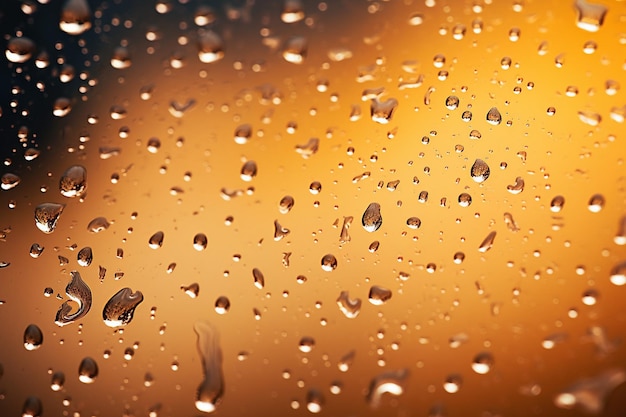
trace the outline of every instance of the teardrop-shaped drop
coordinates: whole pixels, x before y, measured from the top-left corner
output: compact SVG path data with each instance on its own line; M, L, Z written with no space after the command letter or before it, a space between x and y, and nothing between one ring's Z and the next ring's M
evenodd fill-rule
M486 162L480 159L476 159L474 163L471 168L470 173L473 180L478 183L481 183L488 179L490 174L490 168Z
M492 107L488 112L486 116L486 118L487 122L493 125L498 125L502 122L502 117L500 113L496 107Z

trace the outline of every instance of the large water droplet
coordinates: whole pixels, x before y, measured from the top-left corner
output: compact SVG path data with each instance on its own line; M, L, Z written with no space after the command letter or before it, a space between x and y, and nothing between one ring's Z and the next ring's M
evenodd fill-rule
M488 179L490 175L490 169L487 163L481 159L476 159L470 170L470 174L473 180L478 183L481 183Z
M102 312L104 323L110 327L118 327L127 325L131 322L136 308L143 300L143 294L139 291L134 292L129 288L127 287L120 290L108 300Z
M498 125L501 123L502 117L500 113L496 107L492 107L488 112L486 116L486 118L487 122L493 125Z
M282 55L284 59L288 62L295 64L302 64L307 54L308 47L306 38L299 36L295 36L287 40L283 49Z
M29 324L25 330L24 335L24 345L25 349L30 351L39 349L43 342L43 334L41 330L38 326L34 324Z
M79 376L79 381L86 384L89 384L94 382L98 375L98 367L97 363L93 358L89 357L84 357L80 364L78 372Z
M49 203L42 203L35 208L35 223L38 229L47 234L51 233L56 229L57 222L65 207L65 204Z
M581 29L591 32L597 32L603 24L605 16L608 10L608 8L602 4L590 3L585 0L576 0L574 4L577 14L577 18L576 25Z
M80 266L87 267L90 265L93 259L93 253L91 248L89 247L84 247L78 252L77 257L77 261Z
M68 168L61 177L59 184L59 189L62 195L69 198L72 197L81 197L85 192L87 187L86 176L86 170L83 166L75 165Z
M92 294L90 288L82 279L80 275L77 271L71 271L71 280L67 285L65 290L66 294L70 299L78 304L78 308L76 312L70 315L72 309L68 302L68 301L63 302L56 314L55 323L60 326L64 326L82 318L89 312L92 302Z
M91 28L91 11L88 2L85 0L67 0L64 5L61 12L61 16L59 24L60 29L69 34L74 35L79 35Z
M33 396L29 396L25 401L22 408L22 417L38 417L42 416L43 412L43 406L41 400L37 397Z
M491 371L492 367L493 367L494 361L492 354L488 352L484 352L477 354L474 358L471 366L473 371L479 374L485 374Z
M444 390L449 393L455 393L459 391L462 385L462 380L461 376L456 374L452 374L447 377L444 382L443 385Z
M0 187L4 190L9 190L17 186L20 182L20 177L12 173L4 173L0 179Z
M370 407L375 408L379 407L384 394L389 394L395 396L403 395L405 388L407 378L408 380L409 372L407 368L394 371L389 371L379 374L371 380L368 391L367 398Z
M160 231L156 231L149 239L148 244L151 249L156 249L160 248L163 244L164 236L164 232Z
M8 41L7 46L5 53L6 58L11 62L16 63L23 63L29 60L32 56L35 50L35 43L31 39L24 37L13 37Z
M383 220L380 209L381 209L380 204L375 202L370 204L366 209L362 217L362 224L365 230L369 232L374 232L378 230L382 225Z
M360 314L362 302L360 298L351 299L348 291L342 291L336 301L339 308L342 313L348 318L355 318Z
M392 296L391 290L377 285L373 285L370 289L368 297L370 303L374 305L382 305L386 303Z
M626 261L617 264L611 269L610 276L610 282L617 286L621 286L626 285Z
M626 382L626 372L622 369L614 368L605 371L593 377L580 379L564 390L555 397L554 402L557 407L567 409L572 409L577 408L589 414L601 414L605 408L606 402L611 393L620 385Z
M198 39L198 56L200 61L204 63L212 63L218 61L224 57L223 42L220 36L214 32L208 31L200 35Z
M303 5L301 0L285 0L283 4L283 8L281 14L281 20L286 23L294 23L302 20L305 16Z
M381 101L377 98L371 100L370 113L372 120L378 123L383 124L387 124L391 121L393 114L397 108L399 103L397 99L393 98L390 98L384 101Z
M460 103L460 101L458 97L453 95L446 97L445 105L449 110L453 110L457 109Z
M207 322L196 322L194 325L194 330L197 336L197 348L201 358L204 378L197 391L195 405L198 410L207 413L214 412L222 398L224 391L224 378L222 368L222 352L217 331L212 325Z
M52 375L51 380L51 384L50 386L53 391L58 391L62 390L65 382L65 376L63 372L59 371L57 371Z

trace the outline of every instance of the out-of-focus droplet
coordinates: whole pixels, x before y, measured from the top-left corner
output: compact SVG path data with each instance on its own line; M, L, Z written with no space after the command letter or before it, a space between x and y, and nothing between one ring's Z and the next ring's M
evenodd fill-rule
M302 337L299 343L298 348L301 352L306 353L310 353L313 349L315 346L315 341L312 337L304 336L306 337Z
M582 303L588 306L592 306L597 304L599 296L599 294L596 290L592 289L587 289L589 290L584 291L582 295Z
M454 335L450 337L448 341L449 345L450 348L455 349L459 347L463 344L467 342L469 340L469 336L465 333L461 332Z
M234 136L234 141L238 144L246 144L249 140L252 135L252 127L248 124L244 124L239 126L235 129Z
M164 238L164 232L160 231L156 231L150 238L149 237L148 244L151 249L156 249L160 248L163 244Z
M518 28L511 28L509 31L509 40L513 42L517 42L519 39L521 35L521 30Z
M86 384L89 384L94 382L98 375L98 367L97 363L93 358L89 357L84 357L79 366L78 375L79 373L79 381Z
M494 125L498 125L501 123L502 117L500 113L496 107L492 107L488 112L486 116L486 119L488 123Z
M44 247L37 243L33 243L31 246L30 251L30 256L34 258L38 258L42 253L44 251Z
M294 23L302 20L305 16L303 5L301 0L284 0L283 6L281 14L281 20L285 23Z
M578 409L589 414L601 414L604 410L606 405L606 401L618 386L626 382L626 373L623 369L617 368L612 368L589 378L581 378L559 393L554 399L554 403L557 407L565 409Z
M76 271L71 271L71 279L64 290L69 299L79 304L76 313L70 314L72 308L67 301L64 301L57 312L55 319L55 323L59 326L64 326L82 318L89 312L92 304L92 292L88 285L83 281L81 275Z
M214 9L208 6L204 5L199 5L194 14L194 23L198 26L206 26L216 21L217 17Z
M599 194L594 194L590 199L588 202L588 210L592 212L592 213L596 213L600 212L603 208L605 203L605 199L603 195Z
M461 193L458 198L458 202L461 207L466 207L470 206L472 202L472 198L470 194L466 193Z
M369 204L364 213L362 217L362 225L366 231L370 232L374 232L378 230L382 225L383 220L381 213L381 208L379 203L374 202Z
M350 228L353 220L353 216L344 216L340 236L340 243L344 244L352 240L349 231Z
M110 225L109 221L104 217L96 217L90 221L87 227L87 230L92 233L99 233L107 229Z
M8 41L7 46L5 53L6 58L11 62L16 63L23 63L29 60L32 56L35 50L35 43L31 39L24 37L13 37Z
M317 153L319 149L319 139L314 137L309 139L307 143L296 145L295 149L297 153L298 153L305 159L309 158Z
M421 226L421 220L417 217L411 217L406 220L406 222L407 226L412 229L419 229Z
M90 265L93 259L93 253L91 247L84 247L78 252L77 257L77 261L80 266L86 267Z
M224 296L221 296L216 299L215 306L214 305L216 313L221 315L226 314L230 309L231 304L228 298Z
M205 250L208 244L208 239L204 233L199 233L194 236L193 243L194 250L201 251Z
M465 258L465 254L462 252L456 252L453 257L453 262L456 264L462 264Z
M337 47L329 50L327 55L329 59L335 62L340 62L352 58L353 54L352 50L349 49L345 47Z
M4 173L0 179L0 187L4 190L9 190L15 187L19 184L21 180L20 177L14 174L10 173Z
M602 118L600 114L595 112L587 111L580 111L577 113L580 121L590 126L594 127L599 125L602 120Z
M491 371L494 363L493 355L488 352L483 352L476 355L473 360L471 366L473 371L479 374L486 374Z
M338 364L338 369L342 372L347 372L350 368L354 361L356 355L356 351L352 350L351 350L340 358Z
M258 268L254 268L252 272L255 287L262 290L265 284L265 279L263 274Z
M288 62L295 64L302 64L307 54L308 43L305 37L299 36L294 36L287 40L283 49L282 54L283 58Z
M563 208L565 201L564 197L559 195L560 196L555 196L551 201L550 206L550 210L555 213L560 213Z
M422 24L424 20L424 19L423 15L419 13L414 13L410 15L408 21L409 25L414 26L418 26Z
M515 184L511 185L507 185L507 190L512 194L517 194L521 193L524 189L525 183L522 177L516 177L515 182Z
M308 411L315 414L321 412L323 407L325 403L325 399L322 393L315 389L309 389L307 393L306 400L306 406Z
M47 234L52 233L55 229L58 221L65 207L65 204L49 203L44 203L37 206L35 209L34 215L35 223L38 229Z
M604 21L608 8L602 4L590 3L586 0L576 0L574 4L577 14L577 19L576 24L578 28L591 32L597 32L601 27Z
M470 170L470 174L473 180L478 183L481 183L488 179L490 174L490 169L487 163L481 159L476 159Z
M512 63L512 61L510 57L503 57L500 62L501 68L504 70L508 70L510 67Z
M38 326L34 324L29 324L25 330L24 335L24 345L25 349L30 351L39 349L41 346L44 340L42 331Z
M446 98L445 105L449 110L456 110L461 102L457 96L451 95Z
M625 215L619 220L618 229L616 234L614 237L614 243L621 246L626 245L626 215Z
M72 109L71 105L71 101L67 98L63 97L59 97L61 98L56 99L53 105L52 111L54 116L59 117L63 117L67 115Z
M339 308L342 313L348 318L355 318L360 314L362 302L360 298L351 299L348 291L342 291L336 301Z
M200 34L198 41L198 56L200 61L204 63L212 63L220 60L224 57L223 40L219 35L211 31Z
M519 228L512 215L511 213L505 212L504 215L504 221L508 229L513 232L518 232Z
M43 406L41 400L37 397L33 396L29 396L25 401L22 408L22 417L41 417L43 413Z
M280 200L279 205L279 210L281 214L287 214L293 207L295 203L295 201L293 197L289 195L286 195Z
M68 168L62 175L59 184L59 189L62 195L69 198L74 197L81 197L85 192L87 187L86 170L83 166L75 165Z
M207 322L196 322L194 325L194 330L197 336L197 348L201 358L204 378L197 390L195 405L198 410L202 412L210 413L215 411L224 393L224 379L222 367L222 363L223 357L217 330Z
M180 286L181 290L191 298L193 299L198 297L200 288L198 283L193 283L188 286Z
M337 260L335 256L331 254L327 254L322 257L321 262L321 267L324 271L329 272L331 272L337 268L338 264Z
M399 396L404 393L407 380L410 372L406 368L404 369L384 372L374 377L370 382L366 399L371 408L375 409L379 407L381 403L384 394Z
M50 386L53 391L59 391L63 389L65 381L65 376L63 372L59 371L57 371L52 375L51 380L51 384Z
M381 101L377 98L371 100L370 111L370 115L373 121L382 124L388 124L391 120L393 115L399 104L398 100L394 98L390 98L384 101Z
M250 160L246 162L245 162L241 169L240 176L242 180L247 181L251 181L257 174L257 165L255 161L251 160Z
M610 96L613 96L617 94L620 89L620 85L617 81L611 80L607 80L605 83L605 93Z
M110 62L111 66L116 69L124 69L129 68L132 64L130 53L127 47L119 46L114 49Z
M67 0L64 5L61 12L61 16L59 24L60 29L71 35L80 35L91 28L91 10L87 1L85 0Z
M368 297L369 302L374 305L382 305L386 303L392 296L391 290L377 285L373 285L370 289Z
M109 327L119 327L127 325L132 321L136 307L142 302L144 298L142 292L140 291L133 292L130 288L127 287L120 290L108 300L104 307L102 315L105 324Z
M444 381L443 386L444 390L449 393L455 393L459 391L462 385L462 379L460 375L456 374L452 374L447 377Z
M478 248L479 252L484 253L491 249L493 245L496 235L496 231L491 231L485 238L481 243Z

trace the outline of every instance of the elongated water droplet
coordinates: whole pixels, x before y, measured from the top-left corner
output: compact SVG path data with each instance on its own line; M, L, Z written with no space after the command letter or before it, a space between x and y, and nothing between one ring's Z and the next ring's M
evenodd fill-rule
M83 166L75 165L70 167L63 173L59 182L59 189L62 195L69 198L74 197L81 197L85 192L87 187L86 170Z
M614 243L621 246L626 245L626 215L625 215L619 220L618 229L616 234L614 237Z
M342 313L348 318L355 318L360 314L362 302L360 298L351 299L348 291L342 291L336 301L339 308Z
M212 325L207 322L196 322L194 325L194 330L197 336L197 348L201 358L204 378L197 391L195 405L198 410L203 412L210 413L215 411L224 393L224 378L222 368L222 351L219 340L219 335L217 331Z
M276 219L274 222L274 239L275 241L279 241L281 240L288 235L289 235L290 231L289 229L282 226L280 224Z
M107 229L110 225L109 221L104 217L97 217L92 220L88 223L87 230L92 233L98 233L103 231Z
M43 412L43 406L41 400L37 397L33 396L29 396L25 401L22 408L22 417L38 417L42 416Z
M494 125L498 125L501 123L502 117L500 113L496 107L492 107L488 112L486 116L486 119L488 123Z
M134 292L129 288L127 287L120 290L108 300L103 310L102 316L105 324L109 327L118 327L127 325L132 321L136 307L143 301L143 295L141 291Z
M4 173L0 179L0 187L4 190L9 190L17 186L20 182L20 177L12 173Z
M409 375L409 372L407 368L398 370L385 372L378 375L371 380L366 398L371 408L375 409L379 407L381 403L383 395L387 394L395 396L399 396L403 394L405 390L405 386Z
M342 244L349 242L351 239L349 232L353 219L353 217L351 216L344 216L343 221L342 227L341 228L340 239L339 239Z
M522 177L516 177L515 182L515 184L511 185L507 185L507 190L512 194L517 194L521 193L524 189L525 183Z
M43 342L43 334L41 330L38 326L34 324L29 324L25 330L24 335L24 346L28 351L36 350L40 348Z
M55 229L58 221L65 207L65 204L49 203L44 203L39 205L35 209L35 223L38 229L47 234L52 233Z
M370 204L366 209L362 217L362 225L366 231L370 232L374 232L378 230L382 226L383 218L382 220L381 209L380 204L375 202Z
M65 376L63 372L59 371L57 371L52 375L51 380L51 384L50 386L53 391L58 391L62 390L65 382Z
M356 355L356 351L355 350L351 350L340 358L338 364L338 369L342 372L346 372L349 370L353 363Z
M319 139L314 137L309 139L307 143L296 145L295 149L297 153L298 153L305 159L309 158L318 152L319 148Z
M198 251L202 251L206 249L208 244L208 240L207 236L203 233L199 233L194 236L193 243L193 245L194 249Z
M323 407L325 403L325 399L322 393L318 390L314 389L310 389L307 393L306 400L306 406L308 411L315 414L321 412Z
M92 250L90 247L84 247L78 252L77 257L77 261L80 266L86 267L90 265L93 259L93 255Z
M191 298L193 299L198 297L200 288L198 283L193 283L188 286L180 286L181 290Z
M61 16L59 24L60 29L71 35L80 35L91 28L91 11L88 2L85 0L67 0L64 5L61 12Z
M331 254L327 254L322 257L321 262L321 267L324 271L329 272L331 272L337 268L338 264L337 260L335 256Z
M156 249L160 248L163 244L164 236L164 232L160 231L156 231L149 239L148 244L151 249Z
M603 412L608 398L618 386L626 382L626 373L623 369L617 368L607 370L592 377L580 379L562 391L555 397L554 402L557 407L565 409L572 409L577 408L589 414L599 414Z
M98 367L97 363L93 358L89 357L85 357L80 363L78 372L79 376L79 381L86 384L89 384L94 382L98 375Z
M473 180L478 183L481 183L488 179L490 175L490 169L487 163L481 159L476 159L470 170L470 174Z
M576 24L578 28L591 32L597 32L603 24L608 8L602 4L590 3L585 0L576 0L574 4L577 14L577 19Z
M66 294L70 299L78 304L78 308L76 312L70 315L72 309L67 300L63 303L56 314L55 323L60 326L64 326L82 318L89 312L92 304L92 293L89 287L82 279L80 275L77 271L71 271L71 280L67 285L65 290Z
M373 285L370 289L368 297L369 302L374 305L382 305L386 303L392 296L391 290L377 285Z
M496 235L496 231L491 231L485 238L481 243L478 249L478 251L484 253L491 249L492 246L494 242Z
M602 120L602 116L598 113L590 111L579 111L578 114L579 120L584 123L590 126L594 127L599 125Z
M390 98L384 101L381 101L377 98L371 100L370 113L372 120L378 123L383 124L387 124L391 121L393 114L397 108L399 104L398 100L394 98Z

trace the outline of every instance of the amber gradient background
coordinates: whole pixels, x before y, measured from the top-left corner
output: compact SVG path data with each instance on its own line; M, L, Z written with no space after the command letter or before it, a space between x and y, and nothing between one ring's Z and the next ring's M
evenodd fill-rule
M556 409L553 397L575 381L626 364L624 345L602 356L587 336L590 326L602 326L611 340L625 338L624 288L609 283L610 269L626 257L626 251L612 242L626 203L624 126L610 119L609 109L625 105L623 89L614 96L605 95L604 82L611 78L625 87L624 72L626 8L623 3L602 1L610 7L603 27L594 34L577 28L573 1L524 1L521 13L513 10L514 1L495 1L476 13L469 1L403 2L329 1L325 12L317 1L304 1L309 24L280 21L281 2L257 1L237 21L227 18L226 7L247 8L244 3L211 2L219 19L209 27L224 38L225 59L209 65L198 62L193 14L199 2L173 3L171 13L158 15L153 2L91 2L94 28L82 36L72 38L55 28L61 4L55 0L27 19L5 5L3 34L13 36L18 28L41 43L62 42L63 49L47 48L52 58L61 56L98 83L80 95L80 78L61 86L51 69L37 71L32 60L20 66L1 59L11 82L31 88L37 78L50 85L46 92L17 95L18 109L33 107L33 114L22 118L2 102L3 149L14 163L1 169L21 176L20 186L1 193L0 227L12 227L5 242L0 242L0 259L11 264L0 271L0 310L1 416L19 415L27 395L41 398L45 415L145 416L160 403L159 416L200 415L194 406L195 391L203 376L192 323L208 319L220 331L226 391L216 415L307 415L305 395L312 387L324 393L323 416L375 415L427 416L433 406L442 406L447 416L581 416L582 411ZM93 291L93 309L81 322L58 328L53 320L61 301L43 296L45 286L62 295L73 269L77 269ZM104 326L101 312L106 300L126 285L146 297L122 333ZM385 398L376 410L364 400L370 380L383 371L409 369L405 395ZM282 43L292 35L306 36L310 48L302 66L289 63L261 41L264 27ZM81 163L88 171L88 193L83 203L60 196L57 183L64 169ZM362 90L384 86L384 99L395 97L400 103L388 126L372 122ZM33 225L33 209L43 201L68 204L55 232L46 236ZM382 206L383 227L372 235L359 226L363 211L374 200ZM364 301L357 319L345 318L334 303L342 289ZM76 369L84 356L95 357L101 370L92 385L79 383ZM20 125L30 126L29 145L43 150L40 158L26 163L16 137ZM28 324L37 323L46 338L38 351L25 351L21 338ZM626 389L623 385L609 395L604 416L624 416ZM124 71L108 65L113 50L126 39L133 65ZM478 375L469 368L473 357L484 350L492 353L496 362L490 374ZM60 94L73 98L73 112L61 119L52 117L50 103ZM382 307L366 302L371 284L391 288L394 297ZM473 182L468 171L477 157L491 166L491 176L482 186ZM243 122L253 125L253 137L245 146L233 142L233 130ZM260 87L269 83L283 96L280 104L261 104ZM319 152L305 160L294 149L313 137L320 138ZM247 184L238 177L244 159L258 163L258 176ZM170 100L197 102L181 119L167 112ZM445 393L441 383L454 372L465 380L458 394ZM104 215L113 225L97 235L86 231L90 219ZM77 249L91 245L95 260L87 269L76 264ZM579 109L601 113L603 122L593 128L577 119ZM51 392L49 370L65 372L67 381L62 392ZM339 244L342 216L354 216L350 243ZM337 46L350 49L354 57L342 62L331 62L326 53ZM595 192L604 195L607 203L599 214L588 211L587 202ZM245 189L251 185L255 193L223 201L220 188ZM569 337L550 351L542 348L541 340L561 331ZM440 81L432 61L436 53L446 56L447 80ZM355 363L346 374L336 369L339 358L355 349ZM214 310L214 300L223 295L231 299L232 309L221 317ZM198 253L192 246L193 236L201 231L209 237L208 249ZM159 229L166 234L162 249L150 250L146 241ZM338 258L337 270L324 273L319 262L329 252ZM491 127L484 118L493 105L502 112L503 124ZM490 231L498 232L492 250L482 254L476 249ZM292 231L282 242L272 240L275 219ZM278 202L287 193L296 199L290 214L279 214ZM591 287L600 293L596 306L584 306L581 294ZM305 335L317 341L312 353L300 353L297 342ZM463 331L470 340L456 350L449 347L448 338ZM398 82L424 75L420 88L399 90ZM359 67L374 66L374 80L358 84ZM252 268L263 271L267 284L262 291L253 286ZM565 208L557 215L548 210L552 197L565 196ZM183 69L171 69L168 58L177 50L185 56ZM108 110L115 104L127 108L127 118L112 121ZM179 287L196 282L201 286L198 298L190 299ZM122 148L118 157L99 159L102 145ZM516 196L505 190L521 175L526 189ZM449 32L457 22L467 27L465 38L456 41ZM450 93L460 97L460 108L451 112L443 104ZM34 241L46 247L40 259L32 259L27 252ZM455 202L461 192L471 193L473 204L464 209ZM145 144L153 136L163 143L156 155L148 152ZM148 27L157 27L162 39L151 43L144 38ZM521 230L507 230L503 213L511 212ZM420 230L409 230L404 221L414 215L423 220ZM541 386L541 394L530 397L519 392L531 383ZM356 123L348 120L352 104L360 105L363 116ZM153 83L153 98L142 102L139 88ZM403 61L417 60L417 75L402 71ZM585 55L582 45L590 39L598 43L596 53ZM401 180L396 192L377 187L377 183ZM410 14L423 13L423 25L408 25ZM478 17L484 26L481 34L471 32L471 22ZM138 341L133 359L126 362L122 353ZM323 78L329 81L328 92L317 92L316 83ZM581 90L575 98L563 95L568 84ZM470 106L475 118L466 124L460 114ZM512 27L522 29L517 43L507 38ZM311 181L322 182L319 196L308 191ZM332 381L342 382L341 395L329 393ZM467 255L462 265L452 263L457 250ZM372 176L355 184L351 179L367 170ZM505 55L514 62L508 71L499 66ZM131 128L128 139L117 136L121 125ZM144 387L144 373L154 375L154 386ZM536 49L547 40L549 53L540 57ZM472 128L483 133L480 141L469 141ZM295 135L285 132L289 121L299 124ZM422 190L430 192L427 204L416 201ZM98 265L108 269L103 283L98 281ZM281 263L283 252L292 252L288 268ZM424 93L433 85L430 105L424 105ZM58 254L71 259L69 265L59 267ZM380 250L370 254L368 245L380 240ZM86 132L90 138L81 151L79 137ZM565 56L562 69L553 62L558 54ZM568 309L578 308L579 318L568 318ZM400 271L411 274L407 282L398 280ZM424 267L430 262L438 267L431 275ZM260 321L254 320L253 307L263 312ZM180 35L190 38L187 46L178 45ZM171 261L178 265L172 274L165 272ZM493 302L501 307L499 316L491 313ZM170 187L179 187L185 192L171 196ZM98 124L89 125L88 115L97 115ZM117 185L109 180L114 172L121 176ZM116 248L124 249L124 259L116 259ZM295 281L299 274L309 278L303 285ZM11 15L22 20L13 28ZM420 143L432 131L429 145Z

